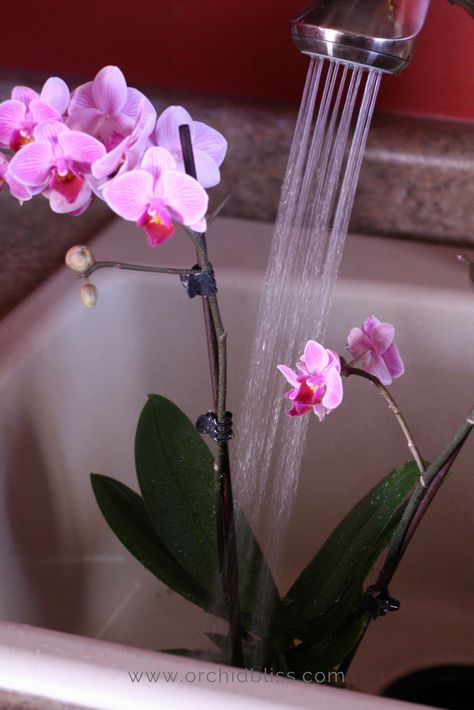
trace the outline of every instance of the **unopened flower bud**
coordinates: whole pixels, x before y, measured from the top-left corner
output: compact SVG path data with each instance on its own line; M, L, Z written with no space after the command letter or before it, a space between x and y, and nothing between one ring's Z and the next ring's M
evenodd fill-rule
M92 253L87 246L81 245L75 245L68 250L65 257L65 262L67 266L77 272L82 273L86 272L95 263L95 259Z
M81 285L80 292L80 296L82 301L85 306L90 307L95 307L97 303L98 299L98 291L95 285L88 283Z

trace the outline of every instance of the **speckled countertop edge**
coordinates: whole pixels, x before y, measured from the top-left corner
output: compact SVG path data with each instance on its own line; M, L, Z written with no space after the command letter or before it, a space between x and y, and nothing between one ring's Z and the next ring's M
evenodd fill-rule
M0 689L0 710L82 710L85 706L73 705L64 703L46 698L42 698L8 691Z

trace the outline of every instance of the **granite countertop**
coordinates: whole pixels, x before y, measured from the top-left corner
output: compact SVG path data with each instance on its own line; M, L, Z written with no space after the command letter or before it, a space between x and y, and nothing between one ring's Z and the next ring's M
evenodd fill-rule
M0 689L0 710L80 710L83 706L67 704L49 699L26 695L5 691Z
M376 114L373 120L349 229L360 233L392 236L466 245L474 245L474 124L382 114ZM224 133L229 143L229 150L222 171L222 183L211 191L211 204L217 204L232 186L233 194L223 213L230 216L266 221L274 221L298 107L288 103L240 99L172 90L147 90L159 112L172 103L185 105L194 118L207 122ZM4 189L0 194L1 233L0 246L0 318L7 313L62 263L66 250L73 244L86 242L114 216L99 200L81 217L52 214L46 200L39 197L21 206ZM38 87L41 83L35 77L13 74L0 81L0 100L8 98L13 85L20 83Z

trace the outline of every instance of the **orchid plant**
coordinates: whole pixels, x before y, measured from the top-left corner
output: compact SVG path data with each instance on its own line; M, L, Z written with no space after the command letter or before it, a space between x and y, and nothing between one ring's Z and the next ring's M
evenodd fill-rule
M137 426L135 452L140 495L118 481L99 474L91 474L93 491L103 516L120 541L155 576L190 602L229 620L229 636L209 635L219 651L217 659L239 666L254 664L300 678L307 671L347 670L370 621L398 607L389 594L389 584L416 529L474 425L473 409L435 463L425 463L388 386L404 373L404 364L394 341L395 327L370 314L361 327L353 327L346 337L351 361L309 339L294 370L285 363L277 366L291 387L284 396L290 402L289 417L299 417L314 412L320 423L342 403L344 378L360 376L377 386L403 431L413 459L392 470L347 514L285 596L280 596L263 554L233 496L228 447L232 435L231 420L226 408L226 334L220 314L214 273L209 262L205 233L208 220L208 189L218 184L228 142L218 131L192 118L183 107L170 106L158 118L151 102L138 90L128 87L119 68L108 65L92 80L70 92L65 82L56 77L48 79L39 93L21 85L13 89L11 98L0 104L0 180L21 203L42 194L54 212L81 215L95 199L103 199L119 217L134 222L155 248L172 236L180 224L196 249L197 265L188 270L96 260L86 245L70 248L65 263L82 277L81 297L86 306L97 305L97 288L88 281L97 269L114 267L179 275L190 296L202 297L208 346L214 410L198 418L197 427L170 400L152 394L144 407ZM263 576L272 598L271 620L265 630L255 627L254 609L259 605L259 583ZM366 581L376 561L389 548L375 583L366 588ZM245 576L238 564L251 559ZM202 435L209 435L214 444L210 450ZM215 577L220 580L220 593L216 593Z

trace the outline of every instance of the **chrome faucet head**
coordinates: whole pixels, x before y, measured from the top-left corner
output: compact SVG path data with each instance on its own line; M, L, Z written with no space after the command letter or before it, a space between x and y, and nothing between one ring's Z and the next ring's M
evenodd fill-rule
M313 56L327 57L334 60L376 69L388 73L397 74L410 63L417 37L424 24L430 0L317 0L316 4L292 21L292 35L297 48L304 53Z

